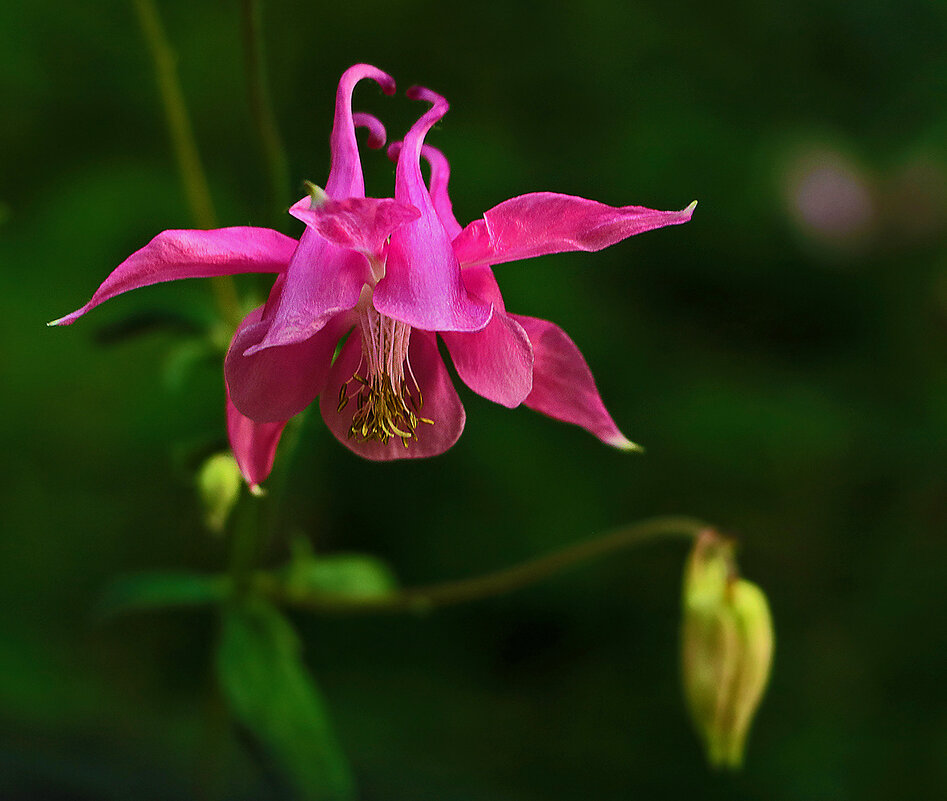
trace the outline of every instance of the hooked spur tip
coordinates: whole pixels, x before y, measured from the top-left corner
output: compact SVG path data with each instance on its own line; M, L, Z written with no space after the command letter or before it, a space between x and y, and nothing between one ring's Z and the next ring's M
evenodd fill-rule
M396 83L393 77L392 77L386 73L382 73L385 79L380 79L378 82L384 94L391 96L396 93Z
M447 100L441 95L423 86L415 85L407 89L406 96L412 100L419 100L431 103L434 105L448 105Z
M342 81L348 80L352 81L352 86L359 81L366 78L372 79L381 87L383 92L387 95L393 95L396 91L396 86L394 78L387 73L372 65L365 63L357 63L343 72Z
M363 112L358 112L353 115L353 122L356 128L364 128L368 130L369 134L366 144L373 149L380 149L385 145L387 137L387 133L384 126L378 118L371 114Z
M403 146L403 141L397 141L390 144L387 150L387 156L392 162L396 162Z

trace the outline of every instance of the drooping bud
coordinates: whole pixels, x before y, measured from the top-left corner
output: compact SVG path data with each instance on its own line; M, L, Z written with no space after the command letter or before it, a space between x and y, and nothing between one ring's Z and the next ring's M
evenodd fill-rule
M766 597L757 585L737 576L733 542L711 531L705 531L698 538L688 560L684 575L682 665L685 696L697 729L703 741L710 765L721 768L739 768L742 762L746 739L754 715L761 701L770 673L774 643L772 622Z
M197 480L199 493L203 504L205 524L213 533L222 533L228 517L239 496L241 481L241 473L233 456L229 453L219 453L208 458L201 467Z

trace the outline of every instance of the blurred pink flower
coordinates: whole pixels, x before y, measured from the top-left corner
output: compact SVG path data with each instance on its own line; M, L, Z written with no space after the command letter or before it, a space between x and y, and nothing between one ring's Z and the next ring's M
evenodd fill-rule
M827 244L852 245L860 243L869 234L876 214L875 201L869 175L852 160L840 153L828 148L816 148L795 157L788 170L786 189L790 213L800 230L810 238Z
M88 304L53 324L68 324L102 302L130 289L172 279L254 272L278 273L266 304L250 313L236 330L225 361L228 433L237 462L253 490L268 476L284 423L319 397L322 416L334 435L355 453L373 460L434 456L450 448L464 430L465 412L437 348L436 333L445 341L460 378L478 394L511 408L521 403L555 418L583 426L606 443L626 450L637 447L622 435L603 405L586 362L568 336L552 323L507 313L490 265L568 250L596 251L640 232L689 221L694 204L676 213L631 206L617 208L569 195L534 193L506 200L463 229L454 218L447 192L449 169L443 154L423 144L427 132L448 110L446 99L424 88L412 88L408 96L433 104L390 153L397 161L394 198L366 199L355 134L356 124L369 128L371 147L384 145L385 129L374 116L351 114L351 95L358 80L371 77L392 95L395 81L369 65L354 65L341 78L331 139L332 167L324 193L318 190L289 209L307 228L298 242L271 230L247 227L200 231L165 231L122 263L97 290ZM419 165L422 152L432 166L430 190L423 182Z

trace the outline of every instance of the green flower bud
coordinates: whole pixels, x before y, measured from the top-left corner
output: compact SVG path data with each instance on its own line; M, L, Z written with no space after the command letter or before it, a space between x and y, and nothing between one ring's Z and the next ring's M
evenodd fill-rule
M241 485L241 475L235 459L230 453L220 453L208 458L200 469L197 480L199 493L203 502L205 523L210 530L216 533L222 532L227 519L239 496Z
M774 642L772 621L766 597L758 586L737 576L733 542L708 530L700 535L689 558L684 577L682 666L685 696L699 734L704 742L708 760L714 767L737 768L741 765L747 735L754 715L762 699L771 668Z

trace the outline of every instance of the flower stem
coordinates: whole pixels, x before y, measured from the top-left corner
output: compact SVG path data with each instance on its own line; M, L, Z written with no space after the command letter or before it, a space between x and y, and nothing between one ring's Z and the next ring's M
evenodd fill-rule
M270 201L275 210L282 212L289 203L289 172L287 159L272 106L267 75L262 32L262 4L257 0L242 0L242 19L245 65L251 114L262 149L268 177ZM280 214L281 222L286 215Z
M277 577L267 573L258 573L254 579L255 589L272 599L288 605L323 613L425 612L436 608L500 596L536 583L581 563L655 540L673 538L694 540L701 532L713 527L698 519L672 516L654 518L629 525L606 534L527 561L520 564L476 577L399 590L389 595L363 599L325 594L303 594L298 591L290 591Z
M231 533L228 572L232 587L232 592L235 597L244 597L252 588L254 571L263 544L264 520L264 506L255 498L244 493L237 508Z
M170 136L190 213L197 226L203 228L217 228L216 215L177 73L176 56L168 40L155 4L152 0L133 0L142 32L152 59ZM233 280L228 276L213 278L211 283L216 301L223 318L235 328L242 318L240 302Z

